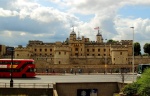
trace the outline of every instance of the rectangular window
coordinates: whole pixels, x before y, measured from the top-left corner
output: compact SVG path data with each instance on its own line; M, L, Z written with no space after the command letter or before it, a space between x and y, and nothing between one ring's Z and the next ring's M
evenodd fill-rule
M104 49L104 53L106 50L107 49Z
M97 55L100 56L100 54Z
M53 49L50 49L50 53L52 50Z
M75 48L75 51L78 51L78 48Z
M75 53L76 56L78 56L78 53Z
M62 52L59 52L59 56L61 53Z
M100 52L100 49L98 49L98 52Z
M96 49L92 49L94 53L95 50Z
M120 55L122 55L122 52L120 52Z
M43 49L40 49L40 53L42 50Z
M87 49L87 52L89 52L89 49Z

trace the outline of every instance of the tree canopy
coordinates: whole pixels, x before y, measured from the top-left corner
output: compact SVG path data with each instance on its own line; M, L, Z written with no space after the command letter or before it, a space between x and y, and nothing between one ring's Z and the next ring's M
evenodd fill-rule
M106 42L110 43L114 43L119 42L111 39L110 39Z
M148 96L150 95L150 74L149 76L150 72L150 68L148 68L148 70L147 68L141 76L141 78L138 78L136 82L126 85L123 89L123 93L127 95L128 96L134 96L136 95L134 94L139 94L135 96Z
M141 55L141 47L139 42L135 42L137 43L134 43L134 54L135 56L140 55Z
M138 89L138 93L142 96L149 96L150 94L150 74L149 76L150 72L150 69L146 69L142 75L141 74L141 78L138 79L137 82L140 86Z
M148 53L150 56L150 43L146 43L143 48L145 53Z

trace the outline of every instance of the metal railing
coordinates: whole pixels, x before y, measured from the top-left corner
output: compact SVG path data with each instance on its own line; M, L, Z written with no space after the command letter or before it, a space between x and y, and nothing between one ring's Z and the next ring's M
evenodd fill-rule
M53 88L53 84L51 83L14 83L13 86L13 88ZM10 88L10 83L0 83L0 88Z

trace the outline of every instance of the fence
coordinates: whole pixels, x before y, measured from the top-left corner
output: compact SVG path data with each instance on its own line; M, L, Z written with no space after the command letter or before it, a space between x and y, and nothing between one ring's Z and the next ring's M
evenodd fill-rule
M13 88L53 88L53 84L51 83L14 83L13 86ZM0 88L10 88L10 83L0 83Z

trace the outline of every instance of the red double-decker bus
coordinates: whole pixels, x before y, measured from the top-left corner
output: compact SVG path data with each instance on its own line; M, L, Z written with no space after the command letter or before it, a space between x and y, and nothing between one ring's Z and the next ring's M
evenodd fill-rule
M12 77L24 77L22 78L31 77L35 77L36 73L35 75L35 67L34 60L32 59L12 59L14 60L10 59L0 59L0 77L11 77L12 74ZM13 64L12 62L13 60Z

